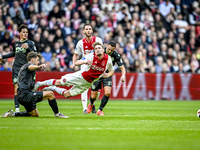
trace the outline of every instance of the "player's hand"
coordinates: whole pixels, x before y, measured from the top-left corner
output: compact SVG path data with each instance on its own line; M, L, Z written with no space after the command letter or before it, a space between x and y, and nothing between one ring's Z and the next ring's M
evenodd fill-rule
M27 49L28 47L28 45L24 43L21 45L22 48Z
M104 73L103 76L103 78L108 78L109 77L108 73Z
M75 65L73 63L71 66L70 64L70 68L73 69Z
M89 65L92 65L93 61L91 60L87 60L87 62L85 62Z
M47 67L47 64L42 64L41 63L40 68L44 68Z
M122 75L121 77L121 81L124 82L125 80L125 75Z

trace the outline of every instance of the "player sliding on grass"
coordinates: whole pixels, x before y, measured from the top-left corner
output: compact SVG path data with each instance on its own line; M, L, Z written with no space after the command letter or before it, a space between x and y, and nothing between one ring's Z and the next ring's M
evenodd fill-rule
M52 91L48 91L32 92L35 82L35 70L46 67L46 64L37 65L39 64L39 58L43 57L42 56L33 52L30 52L27 57L28 63L22 66L20 70L18 75L18 79L17 84L18 84L17 95L17 99L19 103L25 107L26 111L20 112L14 112L13 110L9 110L9 111L2 115L2 117L16 117L20 116L33 117L39 117L39 113L36 107L36 103L37 103L45 99L48 99L49 104L51 107L55 115L54 114L55 117L64 118L69 118L69 117L64 115L59 112L56 100L53 92Z
M94 42L94 47L95 53L91 53L82 58L82 59L75 62L75 65L78 65L87 64L88 70L83 72L79 71L74 73L66 74L67 75L61 77L61 79L57 80L56 79L52 79L41 82L37 82L34 88L35 92L39 87L46 85L50 86L43 89L44 90L50 90L55 91L60 94L67 98L72 97L70 96L75 96L82 93L87 89L91 87L92 83L96 81L101 77L106 78L111 77L114 73L111 57L108 55L104 53L104 48L102 44L97 42L95 44ZM65 88L61 88L55 87L58 86L63 86L65 85L69 86L73 85L73 87L69 90L63 89ZM110 71L106 74L105 72L106 70ZM55 85L55 86L51 86L51 85Z

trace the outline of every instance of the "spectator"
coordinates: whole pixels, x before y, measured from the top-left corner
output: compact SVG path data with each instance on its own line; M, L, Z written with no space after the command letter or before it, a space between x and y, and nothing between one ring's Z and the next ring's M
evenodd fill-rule
M173 9L174 7L174 5L169 1L171 0L165 0L159 5L159 9L162 15L165 17L170 13L172 7Z
M16 16L12 18L13 22L19 26L24 23L23 22L23 21L21 17L19 16L21 16L21 12L19 10L16 12Z
M43 52L41 53L42 57L46 58L45 59L45 61L50 61L52 57L51 47L50 46L46 46Z
M35 14L36 12L33 4L30 4L28 8L28 9L25 10L25 15L26 19L27 19L31 18L32 14ZM36 4L36 3L35 2L35 4Z
M9 16L10 14L11 18L14 18L16 16L16 12L20 11L20 18L23 20L25 20L25 18L23 10L19 5L19 4L18 0L14 0L13 2L13 6L11 8L10 6L9 12Z
M53 53L50 61L50 66L51 70L55 70L56 68L56 62L60 62L59 61L57 57L57 54L55 53Z
M56 5L55 1L53 0L43 0L41 3L43 13L44 11L46 16L47 15L48 15L50 11L52 11L54 6Z
M52 12L51 10L48 16L48 20L51 20L52 17L54 17L58 20L59 19L61 19L62 15L63 15L58 5L55 5L53 8Z
M163 57L159 56L157 58L157 62L155 66L156 73L161 73L162 71Z
M12 70L9 66L8 61L5 61L5 64L4 62L2 67L0 67L0 71L12 71Z

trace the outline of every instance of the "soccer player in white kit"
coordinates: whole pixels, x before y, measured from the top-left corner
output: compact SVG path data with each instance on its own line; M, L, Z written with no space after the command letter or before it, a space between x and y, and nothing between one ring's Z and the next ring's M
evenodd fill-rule
M112 62L112 60L110 56L104 53L104 46L100 43L96 42L95 44L94 42L94 47L95 53L91 53L82 58L82 59L75 62L75 65L80 65L87 64L87 71L78 71L74 73L70 73L65 75L60 78L62 79L55 80L57 79L52 79L46 80L42 82L39 81L35 84L34 91L37 91L38 88L45 85L50 86L43 89L44 90L56 91L58 94L62 95L67 98L80 94L92 86L92 84L100 78L102 77L105 78L111 77L114 73ZM72 89L67 90L63 88L55 87L58 86L65 86L65 85L69 86L73 85ZM108 73L104 72L108 69ZM51 85L55 85L56 86L51 86Z
M94 51L93 45L95 42L99 42L99 43L103 44L102 40L101 38L92 36L93 30L91 25L89 24L85 24L83 28L83 31L86 37L78 41L77 45L76 46L75 52L73 56L73 64L69 67L72 69L74 67L75 63L79 56L79 55L83 55L81 56L84 57L90 53ZM87 103L88 99L87 92L88 94L88 89L82 93L81 96L82 103L83 109L83 113L87 113ZM87 70L87 66L88 65L84 64L82 65L81 66L81 71L85 71Z

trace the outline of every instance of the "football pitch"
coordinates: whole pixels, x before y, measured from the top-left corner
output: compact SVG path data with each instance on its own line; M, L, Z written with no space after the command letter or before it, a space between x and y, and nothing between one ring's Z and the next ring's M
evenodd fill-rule
M126 150L194 150L199 149L200 125L200 119L197 118L196 113L199 108L200 110L200 101L149 101L115 100L110 100L104 110L105 116L98 116L95 114L83 114L82 109L82 105L80 100L57 100L60 112L70 117L69 119L57 118L53 118L53 113L47 101L40 102L37 106L40 114L40 118L26 117L16 117L0 118L0 150L24 150L28 149L43 150ZM13 100L0 100L0 114L4 113L9 109L14 107ZM99 99L96 103L96 108L98 108L100 102ZM24 110L21 105L21 110Z

